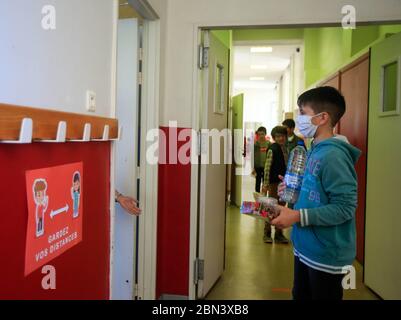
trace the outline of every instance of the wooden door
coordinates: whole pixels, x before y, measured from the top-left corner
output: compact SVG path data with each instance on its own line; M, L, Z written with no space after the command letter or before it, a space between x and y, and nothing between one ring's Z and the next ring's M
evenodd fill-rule
M356 165L356 170L358 178L358 206L356 212L357 246L357 260L363 264L364 260L365 224L366 181L367 151L368 127L368 107L369 85L369 56L367 55L342 70L340 78L340 89L345 98L347 106L346 114L341 120L338 133L347 137L350 143L362 151L362 155Z

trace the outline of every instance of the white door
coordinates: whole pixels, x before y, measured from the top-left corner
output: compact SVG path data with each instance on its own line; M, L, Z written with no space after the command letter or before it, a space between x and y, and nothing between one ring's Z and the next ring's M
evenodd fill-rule
M199 299L204 298L222 274L224 270L225 236L226 184L227 171L224 162L224 155L229 152L225 149L221 138L220 150L213 151L220 154L220 164L202 164L200 167L200 198L199 241L198 245L199 251L199 259L204 261L203 280L198 281L198 287L197 294ZM216 129L220 131L227 129L228 119L228 114L227 110L228 104L229 68L229 49L222 44L211 32L206 31L203 33L205 45L209 47L209 62L208 67L204 69L203 78L203 88L205 103L201 127L203 129ZM209 138L209 151L212 148L212 140ZM210 153L209 161L211 161L213 154Z
M117 117L122 128L122 140L116 143L116 160L115 165L116 175L115 184L117 190L125 195L137 198L137 178L136 174L138 151L138 64L139 32L137 19L119 20L118 29L117 93ZM137 223L137 218L126 213L120 206L116 204L112 258L112 300L134 300L134 290L136 281Z
M365 261L364 280L367 285L384 299L401 299L401 279L400 275L401 255L401 214L400 179L399 168L401 161L401 61L401 33L397 33L374 45L371 50L369 116L367 179L365 242Z

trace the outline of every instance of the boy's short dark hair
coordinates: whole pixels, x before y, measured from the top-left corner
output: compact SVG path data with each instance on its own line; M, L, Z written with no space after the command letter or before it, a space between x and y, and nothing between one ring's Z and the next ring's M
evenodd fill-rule
M291 129L295 129L296 125L294 120L292 119L287 119L283 121L282 125L287 127Z
M336 89L329 86L325 86L312 89L303 93L298 99L298 106L301 108L306 105L309 105L316 114L323 112L327 112L330 116L332 126L335 127L345 113L346 109L346 103L344 98L342 94Z
M266 136L267 132L267 129L264 127L259 127L257 131L255 132L257 133L261 132L265 134Z
M287 128L283 126L277 126L273 128L271 132L271 136L272 136L274 140L277 134L278 136L279 134L287 136Z

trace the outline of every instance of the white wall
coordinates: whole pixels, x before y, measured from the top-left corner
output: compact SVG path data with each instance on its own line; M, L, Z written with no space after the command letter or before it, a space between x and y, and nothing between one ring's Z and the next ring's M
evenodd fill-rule
M95 91L97 95L97 110L96 115L110 116L112 112L113 98L112 87L113 44L114 16L114 0L0 0L0 102L5 103L45 108L80 113L87 113L85 106L87 89ZM42 9L43 5L53 5L56 9L56 31L45 31L42 27Z
M277 116L277 95L276 90L272 89L244 89L240 90L236 90L234 95L244 93L244 123L247 122L261 123L267 128L268 136L275 125L280 125L279 120Z
M162 20L162 32L161 36L164 41L162 45L161 114L161 125L168 125L169 120L177 120L180 127L191 127L192 105L194 100L192 96L194 83L193 67L196 62L194 29L195 25L208 26L261 25L329 23L341 23L341 9L343 5L352 4L356 7L358 21L380 21L401 19L401 8L399 0L387 0L379 3L375 0L339 0L335 1L307 0L300 1L290 0L201 0L148 0L158 12Z
M292 106L291 104L292 110L289 111L292 112L296 109L297 109L297 105L298 97L304 92L305 88L305 80L304 59L304 45L300 46L299 45L300 51L299 53L294 53L293 62L294 73L293 74L293 89Z

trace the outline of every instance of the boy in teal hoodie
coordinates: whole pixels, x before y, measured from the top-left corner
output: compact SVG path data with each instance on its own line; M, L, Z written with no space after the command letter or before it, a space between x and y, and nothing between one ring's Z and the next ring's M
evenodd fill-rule
M300 194L294 210L280 206L280 215L271 223L280 228L286 228L293 226L292 237L295 259L293 296L295 300L322 299L341 300L343 296L342 280L349 267L354 261L356 254L355 212L357 205L357 178L354 166L360 155L359 150L334 135L334 128L345 113L346 105L344 98L337 90L331 87L319 87L306 92L299 97L298 103L300 111L297 121L298 126L302 134L307 138L314 138L311 150L308 153L308 157ZM280 195L285 188L284 182L279 188Z

